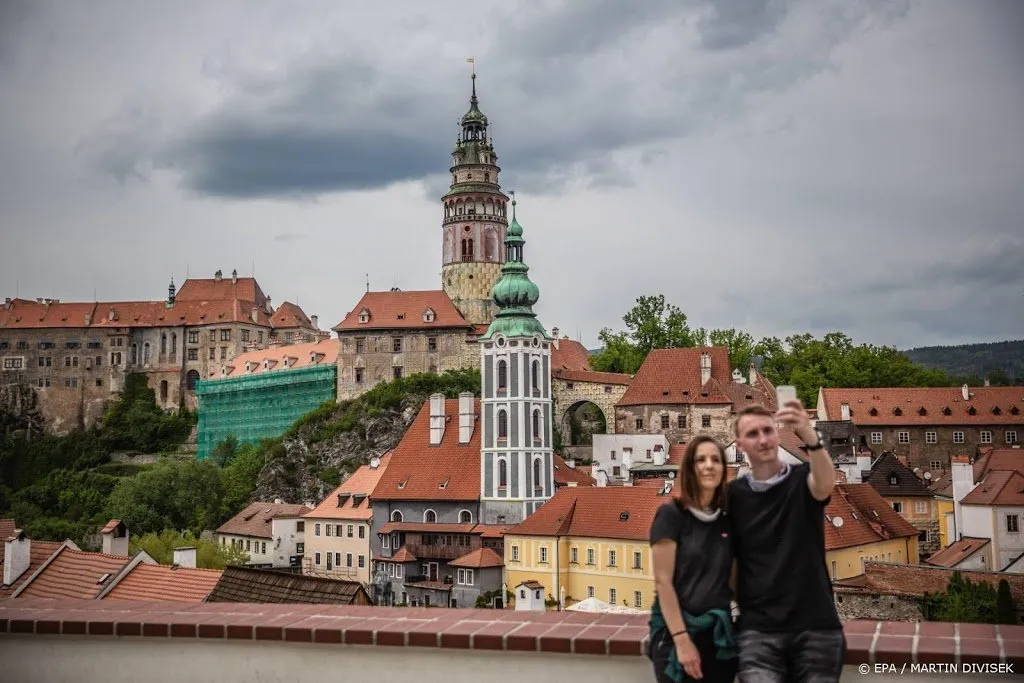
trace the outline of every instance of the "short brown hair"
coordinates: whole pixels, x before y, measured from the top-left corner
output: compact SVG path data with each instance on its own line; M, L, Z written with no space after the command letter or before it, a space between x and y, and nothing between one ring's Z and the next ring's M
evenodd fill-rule
M754 415L774 418L774 413L770 410L762 405L754 404L746 407L739 411L734 421L734 436L739 437L739 424L743 417Z
M686 507L700 507L700 489L696 473L696 459L697 449L705 443L711 443L716 446L723 469L721 481L712 498L711 507L724 510L726 502L727 470L725 449L720 442L711 436L699 435L687 444L677 475L679 480L673 494L679 504Z

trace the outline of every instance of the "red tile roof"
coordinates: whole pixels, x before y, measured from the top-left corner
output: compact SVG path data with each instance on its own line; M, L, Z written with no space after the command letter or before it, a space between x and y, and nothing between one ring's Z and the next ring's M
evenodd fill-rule
M106 524L100 531L101 534L110 533L114 531L121 523L121 521L117 519L110 519Z
M16 528L16 522L12 519L0 519L0 541L2 541L12 537ZM0 559L2 559L4 550L0 547Z
M841 592L918 597L926 593L944 593L953 574L953 570L946 568L866 561L864 574L851 580L840 580L835 583L836 591ZM1024 575L998 572L959 570L963 579L969 579L973 582L985 582L995 586L1003 579L1008 581L1012 598L1015 604L1024 604Z
M570 370L554 369L551 374L554 378L569 382L575 382L614 385L629 385L632 380L631 376L625 374L587 370Z
M93 599L130 561L129 557L82 551L63 546L42 568L40 572L24 585L17 597L68 598Z
M492 524L477 524L474 529L474 533L479 533L482 539L493 539L502 538L513 526L514 525Z
M233 377L321 365L326 366L334 365L337 360L339 339L326 339L318 342L281 346L245 352L227 363L227 377ZM218 372L210 379L217 379L222 376ZM288 358L288 365L285 369L284 358ZM268 361L267 368L264 367L264 361Z
M645 487L592 487L576 488L565 487L557 490L554 496L521 523L508 530L507 535L548 536L564 536L625 539L639 541L648 539L651 524L658 508L669 499L656 489Z
M931 497L935 495L928 488L925 482L921 479L908 467L898 460L896 456L890 453L884 453L872 463L868 481L882 496L893 497Z
M505 566L503 560L492 548L479 548L468 553L450 562L450 566L477 569L499 567Z
M333 329L337 331L395 329L418 329L471 328L447 295L443 290L417 291L398 291L366 292L355 307ZM425 322L424 315L428 309L434 312L433 322ZM360 314L365 311L369 314L369 321L360 323Z
M991 448L982 450L981 456L973 464L974 478L975 482L983 480L986 474L991 471L1016 471L1024 475L1024 449L998 449Z
M474 533L479 525L472 523L439 523L417 522L386 522L377 534L386 534L397 531L408 532L444 533L455 534L470 534Z
M31 540L29 552L30 557L29 566L10 586L0 587L0 598L9 597L39 569L57 550L64 545L60 542ZM0 582L2 582L3 561L0 557Z
M140 563L120 579L117 583L102 599L176 602L201 602L211 592L223 573L221 570L177 567Z
M974 387L969 389L970 400L963 399L961 388L951 387L933 388L822 388L820 395L828 420L841 420L841 403L846 402L850 408L852 422L858 426L947 425L990 425L1005 424L1024 425L1024 387Z
M459 399L445 399L446 422L443 436L440 445L430 445L430 400L426 401L392 454L388 468L381 477L371 496L373 500L475 501L480 497L480 432L479 425L480 403L476 398L473 403L474 427L469 443L459 444Z
M37 329L64 328L95 329L133 327L163 327L212 325L234 322L241 322L271 328L270 319L265 310L243 300L219 299L208 301L177 301L169 307L163 302L144 301L40 304L36 302L12 302L3 321L3 329Z
M300 516L309 509L305 505L297 504L280 504L264 502L254 502L222 525L217 529L216 533L272 539L272 520L276 517L285 517Z
M733 400L724 388L733 382L727 349L723 347L687 348L654 349L647 356L623 397L616 405L621 406L680 404L731 404ZM701 384L701 357L706 351L711 357L711 377L707 383Z
M916 537L920 532L902 517L868 484L837 484L826 509L825 540L827 550L834 550L899 538ZM837 527L836 520L841 518L842 522Z
M592 370L589 363L590 353L581 342L567 338L562 338L552 345L551 354L551 364L552 370Z
M292 328L309 330L314 328L312 322L299 305L286 301L276 309L271 317L271 321L275 329L292 329Z
M220 299L237 299L250 302L261 308L266 306L266 297L255 279L250 277L239 277L235 283L229 278L222 278L201 279L191 278L186 280L176 294L176 301L206 301Z
M577 486L593 486L597 483L591 475L578 469L569 467L564 458L556 454L553 460L555 486L566 486L571 482L575 482Z
M376 468L372 468L368 465L362 465L354 473L332 492L317 506L302 515L307 518L326 519L367 520L372 518L369 495L373 490L386 470L390 461L390 452L380 457L380 465Z
M1016 471L994 470L988 472L984 479L968 494L959 502L963 505L1024 506L1024 475Z
M970 557L985 546L990 543L990 539L971 537L965 537L937 551L924 561L928 564L943 567L953 567L960 562Z

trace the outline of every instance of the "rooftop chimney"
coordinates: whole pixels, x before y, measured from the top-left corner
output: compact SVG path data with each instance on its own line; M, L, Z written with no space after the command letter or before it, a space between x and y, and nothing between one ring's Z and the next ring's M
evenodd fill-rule
M215 272L214 277L215 281L221 281L223 276L222 271L219 269Z
M841 421L849 421L851 418L850 407L847 402L842 402L840 407L841 409Z
M4 539L5 555L2 581L4 585L10 586L30 567L30 540L21 529L15 529L13 534L10 538Z
M430 396L430 445L438 445L441 443L445 429L445 396L439 393Z
M129 554L129 533L125 524L121 520L112 519L107 524L102 531L102 551L104 554L127 557Z
M755 383L756 377L757 372L755 364L752 360L749 365L749 383L752 387Z
M963 516L960 501L970 493L975 487L973 467L967 455L954 455L951 459L951 476L953 488L954 512L955 529L956 533L952 541L961 540L964 534Z
M559 333L560 331L558 327L553 327L551 331L552 339L553 339L552 344L555 350L559 350Z
M232 274L232 284L237 283L238 276L237 271L237 269L233 269Z
M738 368L733 370L732 377L733 382L740 384L746 384L746 379Z
M848 482L851 483L865 483L870 475L871 465L871 452L860 452L856 458L856 463L857 471L859 474L859 480Z
M184 568L197 568L197 551L196 547L180 547L173 550L173 565Z
M701 353L700 365L701 373L701 382L702 386L710 380L711 376L711 355L705 351Z
M310 316L310 320L313 328L318 330L319 329L318 324L318 315L315 315L315 314Z
M379 456L373 456L370 460L369 465L371 469L376 469L380 467L381 460Z
M470 392L463 392L459 394L459 444L466 444L470 442L473 433L474 423L474 395Z
M568 469L575 469L576 467L575 460L572 458L565 458L564 461Z
M965 401L969 400L970 398L969 386L966 384L964 384L961 389L962 397Z
M985 387L989 387L990 385L990 381L988 377L986 377L983 383Z

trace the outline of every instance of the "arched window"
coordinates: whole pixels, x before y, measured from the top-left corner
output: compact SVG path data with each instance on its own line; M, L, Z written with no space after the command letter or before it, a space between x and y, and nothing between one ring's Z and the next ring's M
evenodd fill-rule
M150 346L149 342L145 342L143 348L143 365L149 365L150 361Z
M463 261L472 261L474 253L473 240L472 238L462 238L461 259Z
M507 461L501 458L498 462L498 487L507 487L508 477L508 470Z
M534 410L532 414L532 426L531 430L534 441L538 443L541 439L541 414L539 410Z
M435 511L431 509L429 509L424 512L423 519L424 523L437 523L437 515Z
M176 333L172 333L171 336L170 353L172 354L176 353Z
M403 522L403 516L402 512L398 510L394 510L391 514L391 522Z
M131 347L131 361L132 365L138 365L138 348L137 344L133 343Z
M543 482L541 476L542 469L541 468L541 462L540 458L536 458L533 463L533 481L535 489L539 489L543 488Z
M199 372L194 369L188 371L186 375L186 388L190 391L194 391L197 383L200 378Z
M162 332L161 337L161 341L160 352L162 355L167 353L167 334Z
M164 379L160 384L160 398L161 402L166 402L168 399L168 382Z
M538 360L533 360L531 367L531 386L535 393L539 393L540 385L540 364Z
M506 439L508 435L508 425L507 414L505 410L499 410L497 415L498 425L498 439Z
M464 509L459 512L459 524L468 524L473 522L472 512Z
M499 360L497 366L497 389L504 392L507 388L508 375L507 370L507 362L504 360Z

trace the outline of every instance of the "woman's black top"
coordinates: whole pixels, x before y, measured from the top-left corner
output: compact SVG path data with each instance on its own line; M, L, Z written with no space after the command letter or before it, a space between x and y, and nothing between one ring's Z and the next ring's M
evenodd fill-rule
M696 616L715 608L730 610L731 591L729 581L733 558L733 553L728 521L724 513L712 522L701 521L677 503L673 501L663 504L657 512L650 531L650 541L652 545L661 540L675 541L677 545L673 584L682 610Z

